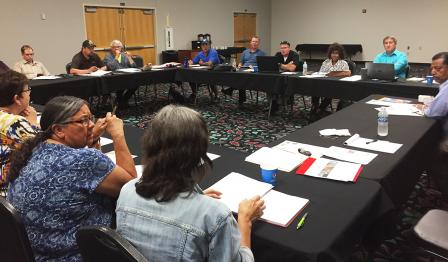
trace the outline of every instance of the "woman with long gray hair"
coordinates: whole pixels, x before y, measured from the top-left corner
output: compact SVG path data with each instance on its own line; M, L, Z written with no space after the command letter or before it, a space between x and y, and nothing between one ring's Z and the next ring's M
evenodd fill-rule
M264 203L259 196L240 202L237 222L233 216L231 211L222 203L213 198L220 198L220 192L210 189L203 191L197 185L210 171L212 163L207 154L209 136L206 122L199 113L186 107L168 105L158 112L143 140L144 168L143 175L140 180L135 179L126 184L121 191L117 204L117 231L125 237L151 261L253 261L250 238L252 221L261 216L264 208Z
M99 120L94 124L92 115L86 101L75 97L64 96L54 98L47 103L41 118L41 131L33 138L26 141L20 150L15 151L11 157L10 182L8 193L8 199L21 215L34 253L37 261L80 261L81 257L76 245L75 234L80 226L90 225L111 226L114 209L113 199L117 197L122 186L136 176L135 166L124 138L123 125L122 120L108 113L105 118ZM111 135L117 160L117 166L104 154L97 150L99 137L104 130Z

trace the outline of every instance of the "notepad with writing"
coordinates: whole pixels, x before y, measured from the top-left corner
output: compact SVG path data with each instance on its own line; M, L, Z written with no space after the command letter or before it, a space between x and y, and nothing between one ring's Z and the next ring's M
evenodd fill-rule
M356 182L362 170L362 165L359 164L340 161L323 158L312 158L310 157L302 163L302 165L297 169L296 174L316 177L348 182Z
M288 226L300 212L309 202L309 200L272 190L273 186L270 184L253 179L238 173L232 172L210 187L221 192L222 193L220 201L229 207L230 211L237 213L240 202L245 199L249 199L259 194L265 202L266 208L261 219L267 222L284 227Z

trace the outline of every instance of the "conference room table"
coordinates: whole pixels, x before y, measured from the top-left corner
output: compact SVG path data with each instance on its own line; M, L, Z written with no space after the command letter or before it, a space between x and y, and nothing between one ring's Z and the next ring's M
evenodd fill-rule
M442 127L438 121L424 117L389 115L389 134L385 137L377 137L377 109L381 106L364 103L370 100L385 97L381 95L372 95L354 104L294 132L268 145L274 146L286 140L326 147L335 146L379 154L371 162L363 167L360 177L377 182L381 185L390 202L397 208L408 198L422 172L430 165L431 159L435 154L442 137ZM401 144L403 145L398 151L392 154L345 146L344 142L350 137L343 137L331 138L320 136L319 130L332 128L339 129L349 129L351 135L358 134L364 138L379 139Z
M107 94L141 85L164 83L186 82L228 86L233 88L266 92L271 95L283 95L288 96L296 94L339 98L357 101L373 94L379 94L415 98L419 95L436 95L438 91L438 85L430 85L401 80L394 82L388 82L365 80L350 82L331 77L319 78L302 78L300 73L292 75L286 75L278 73L248 72L233 72L201 69L169 68L167 69L146 71L134 73L122 73L114 72L113 74L96 77L77 76L52 80L30 80L30 87L32 88L31 99L35 104L44 104L54 96L63 95L71 95L83 98Z
M356 184L322 180L296 175L292 173L280 173L277 178L278 183L274 189L284 193L309 199L310 203L289 226L285 228L261 221L254 222L252 233L252 248L256 261L346 261L356 245L375 220L393 207L384 203L381 186L376 182L360 178ZM248 154L217 145L210 145L208 152L221 156L214 160L212 173L204 178L200 183L202 188L207 188L231 172L237 172L260 181L260 171L258 165L243 161ZM141 164L141 140L144 130L133 127L125 126L125 134L131 153L138 156L135 160L136 164ZM305 212L309 214L304 226L300 230L296 229L297 221ZM107 145L102 148L104 153L113 149L112 145Z

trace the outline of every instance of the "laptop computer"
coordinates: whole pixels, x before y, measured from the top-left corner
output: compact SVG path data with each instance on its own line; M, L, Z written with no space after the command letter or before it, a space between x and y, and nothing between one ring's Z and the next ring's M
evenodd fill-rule
M261 72L274 72L278 73L279 71L278 58L275 56L257 56L256 59L258 67L258 71Z
M381 63L376 63L368 62L370 63L366 63L367 73L368 78L370 79L374 79L390 81L396 81L398 77L395 76L394 66L393 64Z

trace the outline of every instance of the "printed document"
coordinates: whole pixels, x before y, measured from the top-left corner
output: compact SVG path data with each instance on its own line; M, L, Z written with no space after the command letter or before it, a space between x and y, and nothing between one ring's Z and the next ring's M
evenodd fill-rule
M363 167L359 164L345 162L323 158L308 158L298 169L296 172L298 174L316 177L342 181L347 182L356 182L357 179Z
M245 161L257 164L259 165L264 164L271 164L276 165L278 169L286 172L290 172L303 162L308 156L298 153L293 153L276 148L263 147L246 157Z
M392 154L396 152L402 145L402 144L390 142L389 141L366 138L364 138L360 137L359 134L356 134L344 142L344 145L366 149L376 151L388 153Z
M369 164L377 155L378 154L372 153L371 153L355 150L343 148L341 147L332 146L326 151L325 156L345 161L365 165Z

